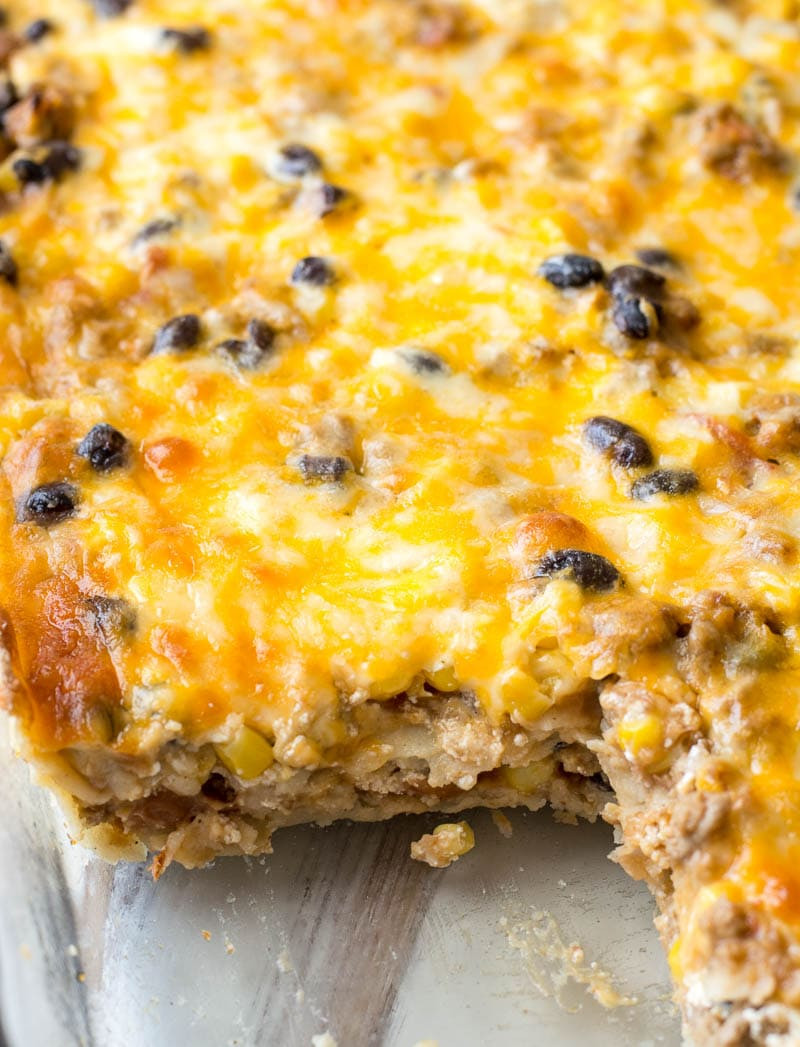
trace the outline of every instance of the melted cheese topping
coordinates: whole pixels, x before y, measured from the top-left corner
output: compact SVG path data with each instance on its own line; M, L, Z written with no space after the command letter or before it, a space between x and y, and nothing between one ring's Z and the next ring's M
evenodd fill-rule
M154 721L187 739L226 738L241 722L270 740L284 763L311 766L343 742L339 703L393 697L417 681L472 692L493 717L528 724L586 680L621 674L675 700L692 690L677 666L676 642L598 652L582 614L616 598L532 577L547 551L576 547L605 556L623 575L624 592L686 621L699 593L721 592L770 623L781 657L746 640L705 673L695 704L728 775L747 780L752 814L736 825L751 842L722 878L789 920L800 919L794 875L800 848L800 812L796 798L798 698L800 405L800 216L793 207L791 165L800 150L800 26L793 3L765 0L723 6L699 0L480 0L460 7L372 0L136 0L120 18L100 19L85 0L12 4L11 32L38 16L52 17L54 32L13 52L9 69L20 90L50 83L70 96L82 169L21 191L13 167L22 145L0 166L0 235L19 267L18 287L0 284L0 450L4 457L0 594L27 733L42 752L96 739L98 704L116 710L114 749L133 754L149 746ZM610 271L648 247L668 248L666 319L650 339L629 339L614 325L612 296L601 284L559 291L537 273L543 258L565 250L592 255ZM648 439L658 467L694 470L700 488L683 496L630 497L637 476L586 445L581 426L595 414L625 421ZM69 479L80 493L76 515L46 528L19 520L19 506L36 485ZM257 370L241 370L213 349L256 317L276 330L275 350ZM98 475L74 449L95 423L112 423L131 443L126 467ZM662 769L667 713L625 719L618 743L632 760L646 749L650 768ZM122 598L136 611L136 634L101 644L87 599ZM156 330L172 316L199 314L201 343L187 352L149 354ZM302 142L322 158L323 170L295 181L280 173L279 149ZM349 470L338 482L311 482L300 466L304 454L344 457ZM336 280L322 287L291 283L295 263L308 255L327 258ZM210 46L187 54L164 43L163 26L208 29ZM345 205L319 216L322 181L348 189ZM413 365L419 349L442 359L439 371ZM155 220L162 231L148 240L136 235ZM781 846L762 845L780 823Z

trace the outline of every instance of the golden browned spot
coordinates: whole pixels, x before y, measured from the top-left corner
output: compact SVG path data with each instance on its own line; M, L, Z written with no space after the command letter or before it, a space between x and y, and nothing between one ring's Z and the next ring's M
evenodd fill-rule
M542 510L525 517L516 527L514 545L517 552L532 564L550 550L573 548L595 551L597 543L592 537L588 528L578 520L566 514L550 510Z
M174 436L161 439L145 445L143 457L148 468L162 483L170 483L185 477L199 460L199 455L195 446L189 441L180 437Z

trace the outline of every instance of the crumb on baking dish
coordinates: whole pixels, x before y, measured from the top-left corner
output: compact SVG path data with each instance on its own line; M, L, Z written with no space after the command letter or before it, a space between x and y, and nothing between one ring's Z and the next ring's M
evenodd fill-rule
M424 862L434 868L445 868L473 849L475 842L474 833L466 820L456 823L443 823L436 827L431 834L425 834L419 840L412 842L410 852L413 859Z
M311 1039L312 1047L337 1047L337 1041L327 1032L314 1035Z
M513 826L506 814L498 810L491 811L492 820L499 833L506 838L511 838L513 834Z
M553 998L563 1010L573 1011L576 1005L569 999L566 991L570 985L582 986L605 1009L631 1006L637 1002L636 998L620 992L615 985L613 977L595 961L587 961L583 947L577 943L568 943L564 940L561 929L552 914L548 911L532 909L527 913L515 915L512 919L504 916L499 923L510 947L521 956L525 972L540 995Z

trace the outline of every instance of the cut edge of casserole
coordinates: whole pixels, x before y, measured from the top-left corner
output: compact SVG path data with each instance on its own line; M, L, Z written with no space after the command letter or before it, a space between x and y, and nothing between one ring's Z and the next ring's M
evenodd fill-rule
M689 764L694 775L709 755L702 743L687 749L658 780L644 782L615 744L603 739L604 713L593 681L534 727L493 726L468 695L428 691L381 701L372 726L382 751L318 770L291 768L268 762L263 737L242 727L227 741L187 746L177 737L123 767L101 746L73 749L63 755L26 754L38 782L55 792L74 838L109 862L151 860L156 879L173 860L191 869L224 855L257 855L272 852L272 834L280 828L312 822L323 826L337 820L377 821L408 813L454 813L476 808L524 807L534 811L548 805L562 821L603 818L616 828L618 845L611 857L651 889L661 914L655 921L665 947L675 953L677 935L673 867L693 851L712 862L731 797L680 789ZM733 940L749 950L751 929L744 914L722 897L701 914L711 970L676 985L688 1036L696 1043L790 1045L800 1038L800 1016L795 1008L771 1000L754 1006L759 974L786 963L785 944L776 930L752 947L758 956L723 955Z
M532 724L493 721L467 693L437 690L423 677L401 694L358 704L351 755L314 754L310 767L298 767L298 750L291 745L294 767L279 763L265 737L242 723L185 743L175 723L153 733L153 748L121 761L102 741L74 746L60 753L36 752L17 734L37 779L56 793L75 837L108 861L141 860L152 854L152 874L158 879L172 860L192 869L223 855L257 855L272 852L272 833L283 827L312 822L323 826L337 820L376 821L407 813L457 813L477 807L550 807L561 820L605 818L616 830L617 846L611 857L651 889L658 906L657 928L675 966L679 963L676 906L685 890L694 905L694 865L724 867L731 842L725 838L726 822L740 798L721 784L721 769L689 708L673 707L667 716L635 704L647 699L636 682L612 678L599 681L588 678ZM745 911L723 892L711 892L696 911L692 948L704 949L703 970L675 985L690 1043L790 1045L800 1036L798 1010L773 999L756 1004L764 978L774 992L773 972L781 969L792 979L791 961L779 925L754 928ZM636 709L622 733L627 743L620 746L620 720ZM297 735L298 747L309 745L306 736Z

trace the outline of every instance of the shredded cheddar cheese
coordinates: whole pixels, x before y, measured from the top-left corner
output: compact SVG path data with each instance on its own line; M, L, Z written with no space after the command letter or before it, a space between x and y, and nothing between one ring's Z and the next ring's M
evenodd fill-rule
M9 79L0 144L0 534L5 693L30 751L95 820L123 837L138 818L166 837L160 867L185 846L194 797L220 809L241 789L369 777L393 760L405 784L380 795L430 795L447 804L481 783L535 807L547 783L610 778L633 871L670 893L667 936L688 1007L714 1008L701 972L723 935L722 903L788 951L800 942L798 751L800 712L800 345L800 206L793 177L800 151L800 13L793 2L688 0L401 2L394 0L131 0L17 0L0 40ZM426 702L442 707L443 769L419 756ZM798 989L782 969L762 998L795 1006ZM381 724L399 702L408 722L389 739ZM175 824L146 805L164 791L170 794ZM650 836L632 794L652 799ZM239 825L223 846L256 849ZM22 35L33 18L49 18L53 31ZM556 744L587 751L559 759Z

